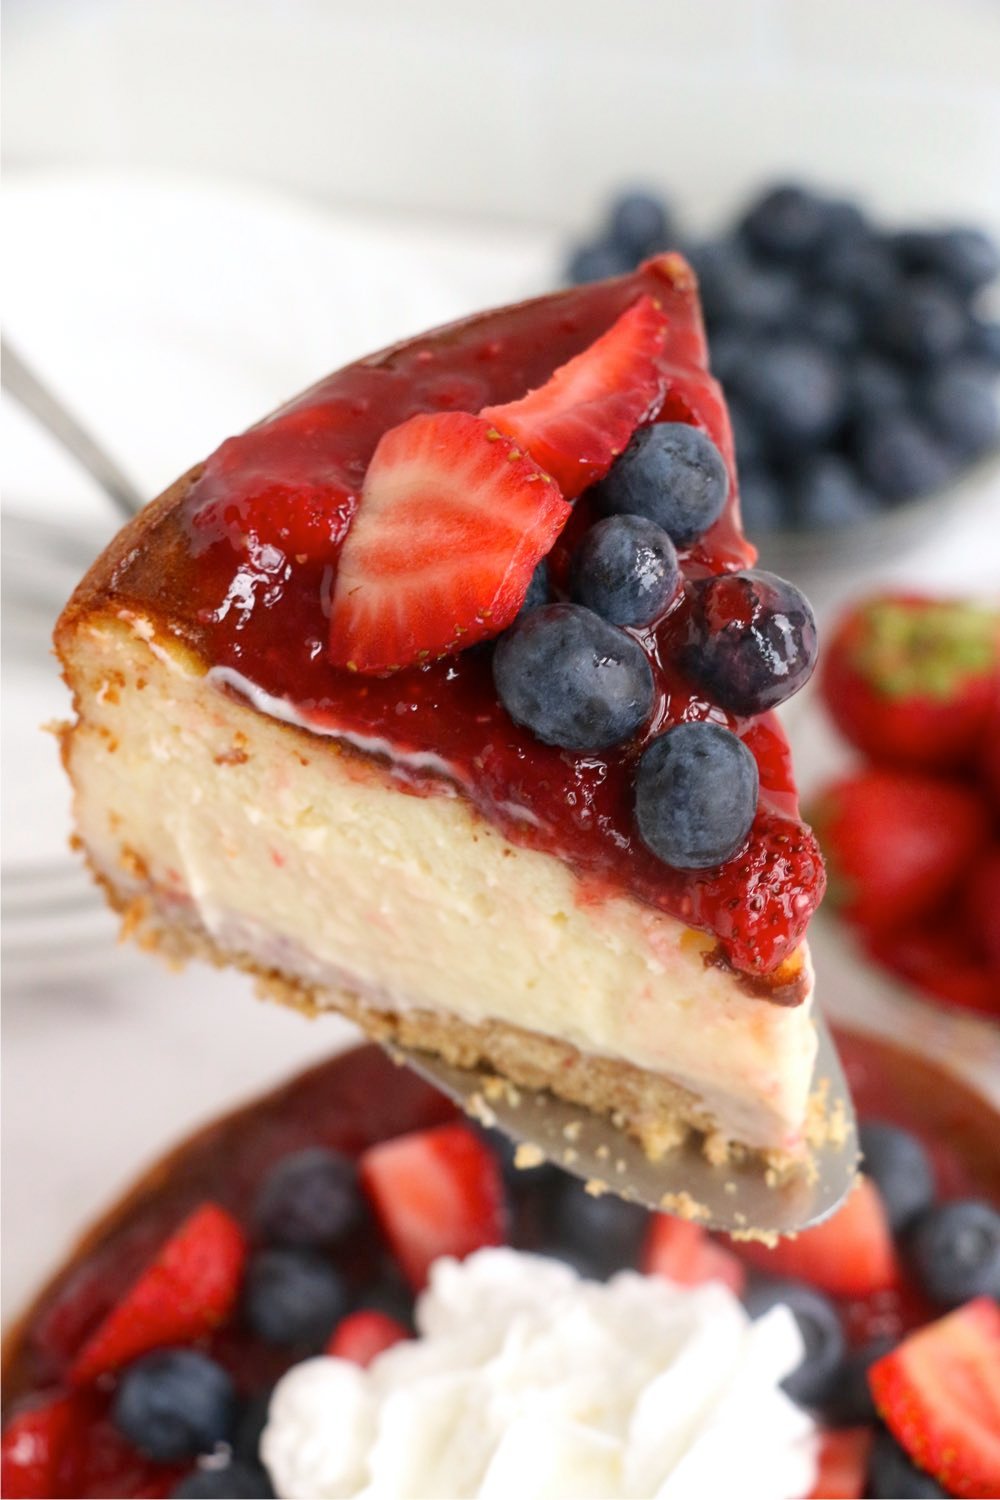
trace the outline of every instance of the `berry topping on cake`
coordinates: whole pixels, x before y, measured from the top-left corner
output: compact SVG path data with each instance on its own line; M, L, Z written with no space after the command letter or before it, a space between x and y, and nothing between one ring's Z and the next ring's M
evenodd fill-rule
M795 586L768 572L749 571L696 581L689 586L690 606L686 640L681 652L683 669L707 692L712 701L736 714L753 716L779 705L806 684L815 666L818 648L815 620L809 603Z
M317 1350L323 1346L332 1328L346 1312L348 1293L342 1276L330 1261L319 1252L305 1249L275 1248L259 1251L250 1262L244 1299L244 1314L249 1325L257 1336L270 1345Z
M570 511L551 478L525 452L487 420L459 412L419 415L387 431L379 442L366 473L359 506L341 552L331 608L330 651L334 664L359 672L383 675L497 635L519 612L538 562L551 548Z
M663 614L677 595L680 584L680 572L674 545L667 533L644 516L616 515L600 521L587 532L571 559L570 586L573 598L616 626L641 626L649 624Z
M652 298L644 295L592 344L555 371L546 383L515 402L485 407L480 415L512 438L555 478L566 498L572 500L606 474L617 456L622 453L637 427L654 416L663 398L665 382L656 360L663 348L668 320Z
M581 605L555 604L524 613L498 642L493 661L494 682L501 702L514 721L524 726L545 743L576 751L597 750L619 744L632 737L649 716L655 694L652 672L644 651L633 639Z
M348 1360L362 1367L367 1367L377 1355L409 1337L407 1329L395 1319L378 1309L362 1308L346 1317L335 1329L323 1351L328 1355Z
M154 1259L85 1343L72 1366L70 1377L75 1384L89 1383L101 1375L118 1369L140 1355L163 1345L193 1342L226 1321L239 1296L247 1253L244 1234L234 1219L215 1204L208 1203L195 1210L165 1243Z
M140 1452L159 1462L177 1461L209 1450L230 1438L237 1414L237 1396L231 1376L215 1361L199 1351L188 1349L166 1349L147 1355L128 1368L122 1376L114 1398L113 1419L116 1427Z
M984 1296L909 1335L895 1351L871 1367L870 1380L879 1414L915 1464L936 1478L950 1494L961 1497L1000 1497L1000 1307Z
M193 515L194 532L203 542L211 542L225 536L236 550L253 554L263 547L272 547L296 563L332 561L349 525L356 504L353 496L335 484L297 483L274 478L234 495L226 492L222 498L208 500Z
M292 1154L280 1160L261 1184L254 1206L255 1227L263 1239L272 1244L300 1248L322 1249L334 1246L359 1227L365 1219L366 1207L357 1182L355 1163L342 1153L320 1147L313 1147Z
M708 869L728 862L745 846L757 810L759 775L756 760L743 742L730 731L709 721L678 724L654 741L643 752L636 774L636 822L644 842L662 861L678 869Z
M976 1297L989 1297L1000 1303L1000 1212L989 1203L977 1200L956 1200L929 1208L915 1223L907 1243L910 1262L925 1292L937 1306L951 1308Z
M686 547L703 535L722 513L729 491L729 481L724 459L712 440L698 428L680 421L641 428L595 492L595 503L607 514L642 515L666 531L678 547Z
M771 1247L753 1241L740 1246L740 1253L755 1266L771 1274L806 1281L836 1297L861 1297L894 1286L898 1280L898 1266L887 1217L876 1187L868 1178L860 1177L857 1185L837 1212L821 1223Z

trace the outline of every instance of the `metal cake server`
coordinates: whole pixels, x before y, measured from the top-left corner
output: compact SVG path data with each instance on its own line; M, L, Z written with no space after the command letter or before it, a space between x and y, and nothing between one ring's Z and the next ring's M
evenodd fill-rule
M391 1043L390 1052L484 1123L493 1125L514 1140L537 1148L551 1162L628 1200L693 1217L708 1228L757 1237L796 1232L824 1220L835 1211L854 1183L858 1160L857 1124L849 1090L833 1040L824 1019L817 1015L818 1051L813 1077L813 1090L825 1082L828 1106L838 1117L837 1139L824 1142L812 1151L812 1165L769 1183L763 1163L754 1160L714 1167L705 1157L695 1136L653 1163L637 1143L605 1118L544 1092L498 1088L487 1093L485 1074L451 1065L431 1054ZM695 1204L702 1212L690 1213Z

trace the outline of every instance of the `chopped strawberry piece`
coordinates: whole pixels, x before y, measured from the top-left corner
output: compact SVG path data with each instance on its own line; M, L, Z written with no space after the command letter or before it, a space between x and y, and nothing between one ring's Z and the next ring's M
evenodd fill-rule
M551 478L511 440L483 418L457 412L418 415L385 433L368 467L359 507L341 552L331 609L330 652L334 664L364 673L383 674L439 656L496 635L511 623L524 601L534 568L552 547L571 511Z
M870 1180L862 1176L839 1210L823 1222L792 1237L780 1239L773 1249L753 1240L740 1244L740 1257L774 1275L803 1280L834 1296L864 1296L889 1288L898 1282L899 1270L888 1222L878 1191Z
M484 408L481 415L517 441L556 479L567 499L573 499L606 474L616 457L624 450L637 427L655 415L664 398L665 380L657 361L664 342L668 321L653 298L644 295L592 344L556 370L546 383L515 402Z
M334 1330L326 1346L325 1354L351 1361L366 1368L378 1354L409 1337L408 1331L396 1320L379 1310L362 1308L343 1319Z
M703 1227L693 1222L664 1214L653 1214L641 1253L640 1266L646 1275L658 1275L681 1285L695 1285L714 1280L722 1282L738 1296L742 1294L746 1280L746 1272L738 1257L711 1238Z
M59 1493L57 1477L63 1455L81 1416L74 1397L63 1397L18 1413L6 1427L0 1443L0 1491L7 1500L44 1500Z
M371 1147L361 1156L359 1166L362 1181L399 1264L413 1288L420 1290L426 1283L430 1266L440 1256L463 1258L478 1248L503 1243L505 1236L504 1192L499 1165L490 1150L468 1126L455 1123L394 1138Z
M208 1202L194 1211L165 1243L149 1265L85 1343L69 1371L72 1383L82 1385L131 1361L143 1353L166 1344L188 1344L226 1321L239 1295L247 1251L244 1235L236 1221L217 1205Z
M954 1496L996 1500L1000 1495L1000 1309L990 1298L982 1297L913 1333L869 1370L869 1382L880 1415L915 1464L935 1477Z
M861 1500L866 1492L866 1477L874 1432L869 1426L822 1431L819 1438L818 1469L816 1480L807 1500Z

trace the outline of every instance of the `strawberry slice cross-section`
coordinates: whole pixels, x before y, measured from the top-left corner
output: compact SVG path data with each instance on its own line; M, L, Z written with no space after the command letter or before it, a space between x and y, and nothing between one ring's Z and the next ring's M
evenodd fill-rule
M654 416L662 403L667 383L658 362L667 331L667 319L654 299L648 295L640 298L596 341L556 370L545 384L513 402L485 408L480 414L519 443L555 478L567 499L573 499L605 475L628 443L637 427Z
M335 665L380 676L495 636L510 624L523 603L535 566L549 552L571 511L549 475L511 439L484 418L458 412L419 414L383 434L368 468L358 509L341 552L331 609L330 654Z

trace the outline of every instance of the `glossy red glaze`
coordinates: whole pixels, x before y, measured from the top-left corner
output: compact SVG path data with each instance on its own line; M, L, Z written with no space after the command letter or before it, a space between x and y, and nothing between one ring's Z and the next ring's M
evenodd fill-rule
M367 465L382 433L419 412L478 408L519 398L598 337L644 292L657 298L669 320L665 349L658 359L665 394L658 419L692 422L707 430L724 455L731 474L731 496L724 514L681 559L688 579L737 569L752 562L755 553L740 532L731 434L721 391L706 369L706 349L693 278L680 257L664 255L620 280L583 287L468 320L365 359L327 378L257 427L222 444L193 484L181 510L165 513L151 539L115 572L115 595L168 615L212 664L232 668L273 696L288 700L315 729L378 737L399 753L431 752L447 762L453 778L476 808L514 842L555 854L584 874L716 935L733 966L757 975L774 969L797 944L822 893L822 870L815 843L798 818L794 783L783 733L773 717L739 721L705 701L674 665L674 642L687 608L683 595L658 627L637 633L652 660L657 690L654 712L637 741L600 755L576 755L547 747L513 724L496 699L488 652L475 650L377 680L334 669L326 651L329 603L339 547L353 514ZM761 908L733 921L733 865L720 872L680 873L662 864L640 842L633 827L633 777L636 758L649 738L675 722L709 717L729 725L746 739L761 766L761 799L748 853L756 871ZM298 560L255 540L235 549L248 505L278 488L313 496L324 487L331 498L330 543L326 560ZM585 494L551 558L556 585L564 581L569 550L594 513ZM779 850L790 842L804 851L788 862Z

